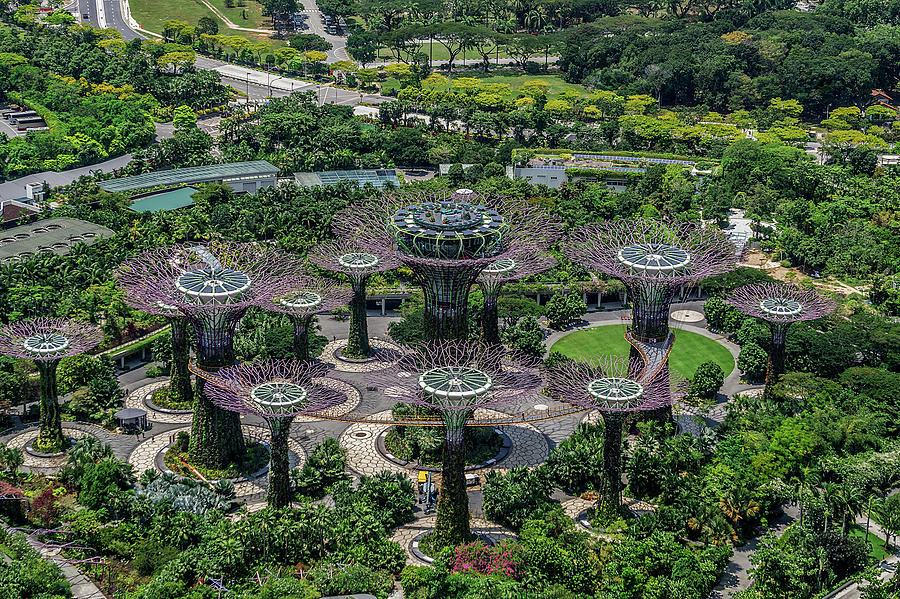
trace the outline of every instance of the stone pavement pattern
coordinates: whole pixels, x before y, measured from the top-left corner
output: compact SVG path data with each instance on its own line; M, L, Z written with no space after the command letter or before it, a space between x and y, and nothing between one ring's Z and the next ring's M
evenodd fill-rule
M370 339L370 344L375 348L376 354L380 354L378 360L358 363L341 360L333 356L336 351L347 346L348 339L339 339L328 343L325 347L319 359L323 362L333 365L337 371L359 373L371 372L386 368L394 362L390 361L393 356L399 357L402 353L401 347L389 342L377 339Z
M377 437L389 429L391 425L362 423L354 423L345 430L340 439L340 445L347 450L347 464L355 473L370 476L384 470L399 473L405 473L414 478L416 471L413 466L405 467L386 458L376 448ZM536 466L544 462L549 454L549 446L543 434L530 424L503 426L503 430L509 437L512 443L509 454L493 468L482 469L504 470L519 466ZM475 411L475 417L494 417L503 416L502 412L486 409L480 409ZM390 411L377 413L377 416L390 416Z
M169 381L160 381L140 387L129 393L126 397L124 403L124 408L135 408L147 411L147 417L150 421L168 424L186 424L191 422L192 418L192 413L180 414L173 414L152 409L145 401L147 399L151 397L153 392L161 388L168 386Z

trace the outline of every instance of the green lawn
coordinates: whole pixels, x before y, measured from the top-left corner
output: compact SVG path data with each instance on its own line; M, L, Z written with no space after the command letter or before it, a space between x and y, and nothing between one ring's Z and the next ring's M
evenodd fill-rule
M272 49L285 45L284 41L271 39L267 34L256 33L230 29L208 8L198 0L130 0L131 14L144 29L159 34L163 34L163 23L167 20L180 20L196 26L201 17L209 17L218 24L220 35L237 35L255 41L267 41ZM254 1L248 0L244 8L224 9L224 0L209 0L210 4L215 6L237 25L255 28L271 28L271 20L261 17L261 5ZM247 21L241 18L243 9L247 12Z
M733 357L727 349L715 341L698 334L676 329L674 346L669 358L671 368L686 377L693 377L697 367L704 362L713 361L719 364L726 376L731 373L735 366ZM590 358L606 354L628 355L631 346L624 340L625 324L594 327L590 329L574 332L562 338L553 345L551 350L560 352L572 358Z
M891 553L884 551L884 540L873 533L870 528L868 543L870 547L869 556L879 562L887 558ZM851 524L849 531L849 536L858 538L865 541L865 529L859 525Z

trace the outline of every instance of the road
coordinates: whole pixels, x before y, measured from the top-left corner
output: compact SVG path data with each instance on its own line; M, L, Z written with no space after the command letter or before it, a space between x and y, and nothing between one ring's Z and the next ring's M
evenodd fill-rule
M320 103L355 106L361 103L376 104L391 100L390 98L373 94L361 94L355 91L283 77L275 73L271 73L228 63L204 56L197 56L195 63L196 68L218 71L224 82L247 94L251 101L261 101L268 97L281 97L297 91L316 91Z

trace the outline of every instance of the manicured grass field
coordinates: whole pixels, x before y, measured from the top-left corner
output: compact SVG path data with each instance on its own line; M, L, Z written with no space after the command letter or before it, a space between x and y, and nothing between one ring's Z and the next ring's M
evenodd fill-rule
M253 41L266 41L272 49L285 45L284 41L272 39L266 34L229 29L217 15L198 0L130 0L132 15L145 30L163 34L163 23L167 20L178 20L186 22L190 25L196 25L201 17L209 17L219 25L219 35L237 35ZM248 0L245 7L224 8L224 0L209 0L210 4L215 6L237 25L245 27L260 28L271 28L271 20L261 17L261 5L253 0ZM241 19L244 9L247 13L247 20Z
M872 533L870 527L870 533L868 539L868 544L870 549L869 556L880 562L887 558L891 554L884 550L884 540ZM859 538L865 542L865 529L858 525L852 523L849 529L849 536Z
M697 367L706 361L714 361L721 367L726 376L731 373L735 366L733 357L727 349L715 341L695 333L676 329L674 345L669 358L670 367L686 377L693 377ZM594 327L586 330L574 332L557 341L551 349L573 358L591 358L607 354L627 356L631 346L624 340L625 324Z

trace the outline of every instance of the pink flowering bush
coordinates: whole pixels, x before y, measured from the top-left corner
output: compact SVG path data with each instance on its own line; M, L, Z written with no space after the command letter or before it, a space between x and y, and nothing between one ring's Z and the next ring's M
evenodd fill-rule
M458 573L480 574L489 575L495 574L505 576L517 580L521 578L525 568L525 548L514 541L508 540L491 547L480 541L458 546L455 550L451 566L452 571Z

